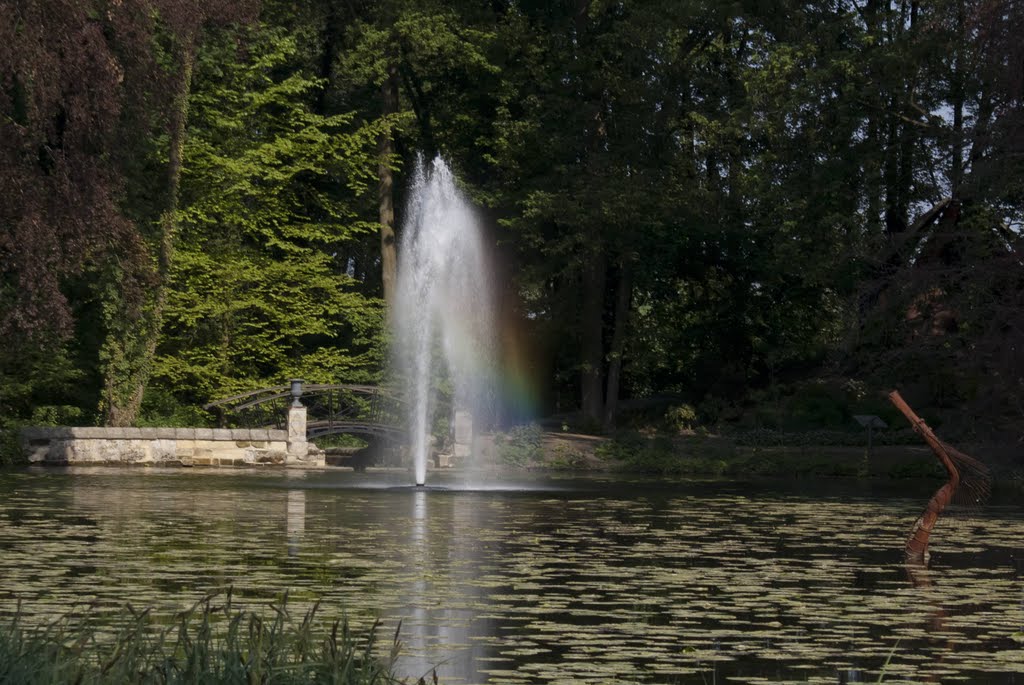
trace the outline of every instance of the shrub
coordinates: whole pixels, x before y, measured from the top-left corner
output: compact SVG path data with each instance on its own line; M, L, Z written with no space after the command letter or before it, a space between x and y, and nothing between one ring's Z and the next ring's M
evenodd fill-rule
M21 425L16 422L0 422L0 466L6 466L23 462L25 458L21 447L19 433Z
M693 406L685 404L670 407L665 414L665 419L668 426L676 432L681 433L693 429L697 423L697 413Z
M587 459L584 453L569 446L562 444L558 444L553 448L551 460L547 463L549 468L557 470L579 470L587 467Z
M693 469L698 461L692 457L683 456L672 440L664 436L659 436L652 439L633 433L623 433L597 447L596 453L600 458L616 461L622 470L634 473L667 476L691 475L695 473L705 473L700 469Z
M495 435L495 447L498 458L504 463L512 466L527 467L539 463L543 460L542 433L541 427L533 423L514 427L507 433Z
M850 405L846 393L843 389L832 384L822 383L807 383L797 388L796 392L787 404L787 424L795 428L817 428L846 426L851 420Z
M145 427L207 427L215 425L214 417L211 413L196 405L180 402L172 392L163 388L153 386L146 389L137 425Z
M838 447L861 447L867 444L866 430L818 430L790 432L765 429L758 430L737 431L730 434L737 445L751 447L797 447L801 446ZM875 446L888 445L922 445L922 439L910 429L874 431L872 441Z

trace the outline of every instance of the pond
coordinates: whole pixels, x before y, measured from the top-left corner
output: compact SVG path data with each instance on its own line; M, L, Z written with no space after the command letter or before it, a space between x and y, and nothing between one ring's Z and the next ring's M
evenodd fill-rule
M429 476L436 489L408 489L409 474L331 472L76 469L0 472L0 614L21 610L37 620L92 602L100 613L132 603L170 614L188 607L211 589L233 586L236 600L248 609L267 604L288 590L292 606L323 599L321 612L330 619L346 614L356 627L367 628L380 618L384 643L401 621L401 673L418 677L435 667L442 683L573 683L878 682L1024 682L1024 508L1013 502L995 502L967 516L953 512L941 519L932 538L930 571L910 578L901 564L903 539L929 496L928 486L849 484L805 481L768 485L711 482L667 484L535 480L463 489L454 476Z

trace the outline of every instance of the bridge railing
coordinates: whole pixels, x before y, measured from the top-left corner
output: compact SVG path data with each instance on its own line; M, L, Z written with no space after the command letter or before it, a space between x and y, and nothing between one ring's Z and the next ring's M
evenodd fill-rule
M271 427L282 428L286 425L288 408L297 397L307 410L307 435L310 439L336 433L350 433L388 437L395 439L403 435L403 403L390 388L370 385L344 384L295 384L272 386L235 395L209 403L205 408L216 413L220 424L224 427L233 424L240 427L257 428Z

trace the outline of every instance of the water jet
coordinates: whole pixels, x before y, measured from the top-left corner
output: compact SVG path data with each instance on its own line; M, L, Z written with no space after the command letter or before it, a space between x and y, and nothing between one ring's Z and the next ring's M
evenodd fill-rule
M481 229L473 207L457 187L452 172L441 157L436 157L428 167L420 157L416 163L399 247L396 298L391 312L399 377L407 392L409 439L417 486L425 485L431 428L438 403L439 385L450 385L452 421L458 414L462 435L467 421L479 425L490 404L494 359L494 301Z

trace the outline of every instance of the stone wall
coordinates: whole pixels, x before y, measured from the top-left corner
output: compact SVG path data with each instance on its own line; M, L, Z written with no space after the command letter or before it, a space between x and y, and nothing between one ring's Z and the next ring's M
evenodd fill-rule
M308 450L303 433L301 446L289 443L287 430L244 429L68 427L64 428L27 428L21 432L22 445L31 463L59 465L141 465L174 466L242 466L259 465L324 466L323 453L313 448Z

